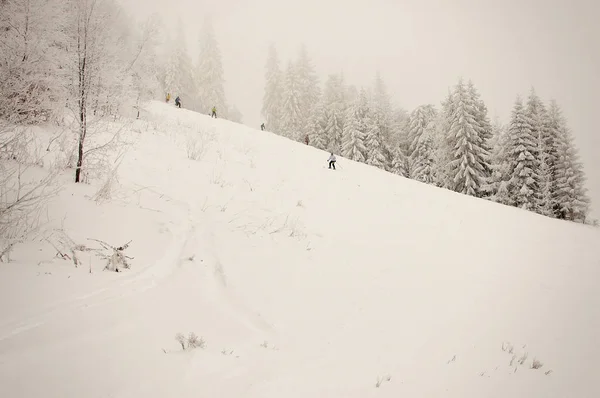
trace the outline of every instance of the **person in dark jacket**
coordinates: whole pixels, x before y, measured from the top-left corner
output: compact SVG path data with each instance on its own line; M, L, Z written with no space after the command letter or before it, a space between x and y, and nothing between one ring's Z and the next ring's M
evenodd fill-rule
M265 129L265 124L263 123L262 122L261 126L260 126L262 131L266 130Z
M175 105L179 108L181 108L181 101L179 96L177 96L175 100Z

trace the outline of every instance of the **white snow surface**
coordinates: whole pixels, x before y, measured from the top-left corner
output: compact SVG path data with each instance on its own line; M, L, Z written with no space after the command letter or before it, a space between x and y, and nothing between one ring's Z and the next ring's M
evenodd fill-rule
M275 135L158 102L148 103L140 119L121 126L130 146L119 171L112 200L100 204L91 199L101 184L73 184L71 171L63 176L64 189L51 203L47 215L53 228L61 228L77 243L96 248L93 238L118 246L132 240L127 252L133 268L117 273L102 270L105 264L90 251L77 252L81 265L55 257L56 249L41 239L16 247L10 263L0 264L0 397L145 397L462 397L600 397L600 288L600 234L597 228L553 219L429 186L339 157L336 170L327 170L328 153ZM205 347L183 350L174 335L193 332L205 339ZM200 160L191 160L185 153L192 143L203 150ZM535 358L544 365L539 369L531 369Z

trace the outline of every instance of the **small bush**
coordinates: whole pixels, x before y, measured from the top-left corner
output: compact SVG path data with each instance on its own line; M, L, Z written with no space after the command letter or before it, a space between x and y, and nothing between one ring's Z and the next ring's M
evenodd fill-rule
M176 341L180 344L183 350L198 348L205 348L206 343L202 338L197 336L194 332L190 332L187 338L181 333L177 333L175 337Z
M194 135L188 135L186 143L186 153L188 158L196 161L200 160L203 156L206 150L206 146L203 139L201 135L196 136Z
M201 338L200 338L193 332L191 332L188 337L187 341L188 345L188 348L204 348L205 346L205 341Z
M186 348L186 340L182 333L177 333L175 337L176 340L178 341L184 351Z

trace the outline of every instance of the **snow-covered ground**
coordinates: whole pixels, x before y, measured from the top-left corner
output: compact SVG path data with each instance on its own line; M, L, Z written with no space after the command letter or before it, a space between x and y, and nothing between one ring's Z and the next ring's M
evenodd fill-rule
M284 138L153 101L147 105L141 120L128 123L122 132L129 144L109 201L93 200L100 185L72 184L72 172L63 176L64 189L50 204L45 228L57 230L51 237L15 247L11 263L0 264L0 397L290 397L600 397L600 343L600 234L597 228L557 220L443 190L339 158L337 171L326 169L327 153ZM132 240L125 253L133 258L130 269L119 273L102 271L105 264L90 248L100 247L94 238L118 247ZM183 350L174 336L194 332L205 341L204 347ZM69 253L66 235L78 246L79 266L55 256L57 249ZM535 359L541 362L541 369L531 369Z

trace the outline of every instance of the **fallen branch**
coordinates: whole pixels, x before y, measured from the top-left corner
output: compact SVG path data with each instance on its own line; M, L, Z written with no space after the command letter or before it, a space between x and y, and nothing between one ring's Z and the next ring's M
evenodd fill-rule
M98 242L103 248L103 249L111 252L111 254L102 253L100 249L96 249L97 255L101 258L107 261L107 263L104 269L109 271L120 272L120 267L127 269L130 269L131 267L127 260L132 260L135 258L124 255L124 251L129 247L131 240L124 245L123 246L115 247L103 241L97 239L89 238L87 239Z

